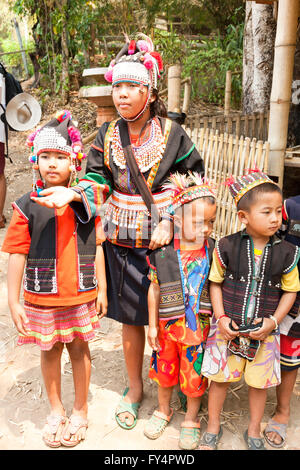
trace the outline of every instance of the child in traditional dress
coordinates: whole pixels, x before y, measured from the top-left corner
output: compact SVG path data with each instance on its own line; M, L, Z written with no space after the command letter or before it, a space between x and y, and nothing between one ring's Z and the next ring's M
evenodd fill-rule
M191 173L187 176L176 174L170 177L171 184L167 186L176 192L171 206L174 217L175 235L171 244L154 251L149 255L150 277L151 282L148 295L149 320L148 341L153 350L149 377L158 383L158 396L159 406L146 425L144 432L149 439L156 439L161 435L174 414L170 404L173 387L179 382L181 390L187 397L187 409L180 433L179 447L183 449L194 449L199 445L200 433L200 424L197 416L200 406L201 398L207 387L208 380L200 374L206 340L209 330L209 318L211 307L208 295L207 280L214 241L210 238L216 214L216 203L215 196L210 186L202 180L199 174Z
M8 301L13 320L19 333L18 345L33 343L41 348L41 369L51 409L43 435L44 442L51 447L74 446L84 439L88 425L87 416L88 407L87 403L91 366L91 362L88 341L95 337L94 329L100 327L97 313L102 317L106 312L107 307L104 257L101 244L104 240L100 217L94 218L86 225L80 223L69 206L59 209L44 208L32 201L30 196L37 195L44 188L55 186L69 187L72 183L76 183L76 172L80 166L80 161L84 156L79 131L74 127L69 111L63 111L28 138L34 153L30 158L34 165L34 192L28 192L13 204L13 215L1 250L10 253L8 265ZM61 398L61 359L65 343L72 363L75 392L75 399L72 414L68 420ZM20 302L20 291L24 272L24 307Z
M280 339L278 326L290 310L295 300L299 285L297 264L299 256L299 249L291 244L276 237L282 218L282 195L279 187L266 175L255 168L246 175L228 181L229 188L237 206L239 220L246 226L244 230L225 237L216 242L210 274L210 292L213 310L213 316L202 367L202 373L211 380L208 403L208 411L209 419L207 429L201 440L201 449L215 449L222 434L220 417L228 386L232 383L240 380L243 374L248 387L248 395L250 411L250 421L244 437L247 448L251 450L265 450L264 441L260 433L261 422L264 412L268 388L280 385Z
M148 323L147 297L149 284L146 256L148 249L155 249L169 243L173 236L173 221L165 214L170 202L170 191L161 189L171 173L193 171L204 172L204 163L194 144L181 126L166 117L166 110L158 96L159 80L163 72L163 62L150 37L138 32L130 41L127 37L127 42L111 63L105 77L112 86L112 97L119 118L101 126L88 154L86 173L77 186L67 189L48 188L37 201L47 207L61 207L68 202L84 223L99 210L110 194L103 219L106 238L104 249L107 263L108 309L107 316L122 324L122 341L128 381L115 411L115 419L122 429L130 430L136 425L143 396L143 365L146 336L145 327ZM160 217L155 217L155 211Z
M268 443L273 447L279 448L284 446L286 437L286 431L290 415L290 402L296 381L298 370L300 366L300 314L300 291L298 291L296 301L288 314L283 320L280 325L280 353L281 375L281 384L276 388L277 400L277 404L275 414L268 423L264 431L264 435ZM281 233L284 238L291 243L299 247L300 245L300 195L285 200L283 208L283 223ZM300 259L298 262L298 272L300 269Z

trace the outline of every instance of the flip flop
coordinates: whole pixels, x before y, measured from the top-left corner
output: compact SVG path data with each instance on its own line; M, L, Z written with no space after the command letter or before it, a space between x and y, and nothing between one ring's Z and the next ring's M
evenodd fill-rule
M218 434L211 433L207 432L204 433L200 441L200 444L198 445L208 447L212 450L217 450L217 446L223 434L223 430L221 425L220 428L220 429Z
M115 412L115 418L119 426L124 429L129 430L134 428L137 422L138 412L141 403L139 402L133 403L129 403L124 400L124 398L128 392L129 388L127 387L124 392L122 397ZM123 423L119 418L119 414L126 412L130 413L134 417L134 421L132 425L128 425L126 422L127 417Z
M187 425L181 426L180 436L179 443L179 447L184 450L191 450L195 449L199 446L200 440L200 422L198 425L188 426Z
M244 434L244 439L248 450L266 450L265 446L264 445L264 439L262 438L254 438L249 436L248 434L248 430L246 430Z
M71 441L71 437L77 433L81 428L88 428L88 420L78 415L71 415L67 426L66 427L68 430L70 434L70 439L65 439L62 435L60 443L66 447L74 447L80 443L82 439L72 440Z
M286 437L287 424L281 423L279 423L272 419L270 419L266 427L263 432L263 434L266 440L269 445L275 448L280 448L284 446L285 445ZM274 432L278 434L281 437L282 441L280 444L278 444L272 441L268 438L267 433L271 433L269 432Z
M49 428L50 432L55 437L57 433L59 428L62 424L65 425L67 420L66 416L60 415L50 415L46 417L46 422ZM43 435L43 439L46 445L52 448L57 448L61 446L61 441L54 441L56 440L51 441L49 440Z
M155 410L145 427L144 432L145 436L149 438L150 439L156 439L161 436L169 422L170 422L173 415L173 410L171 407L171 412L169 416L157 410Z

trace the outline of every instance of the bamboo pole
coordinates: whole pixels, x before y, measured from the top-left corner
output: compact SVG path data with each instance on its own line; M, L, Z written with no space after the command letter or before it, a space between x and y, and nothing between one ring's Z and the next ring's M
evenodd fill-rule
M168 72L168 112L172 112L179 113L181 112L180 102L181 80L181 64L176 64L169 67Z
M279 0L277 28L275 42L275 49L272 86L270 102L270 111L268 135L268 140L270 143L270 148L268 172L271 176L276 176L281 187L283 182L285 148L287 143L288 121L289 115L295 50L296 45L299 5L299 0Z
M225 92L224 114L226 116L228 116L230 112L231 100L231 89L232 77L232 73L229 69L226 73Z

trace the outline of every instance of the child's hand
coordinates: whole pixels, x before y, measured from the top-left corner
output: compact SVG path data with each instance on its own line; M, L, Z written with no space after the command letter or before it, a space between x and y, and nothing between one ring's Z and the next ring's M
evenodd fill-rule
M230 328L231 319L225 316L220 319L218 324L220 332L224 339L229 341L230 340L234 339L239 333L240 332L236 331L236 332ZM238 327L234 321L232 321L232 326L237 330L238 330Z
M24 334L22 335L27 336L29 335L31 331L28 318L27 317L25 313L24 309L20 303L18 303L11 307L11 312L12 318L17 329L19 333Z
M107 294L105 290L101 289L102 290L98 290L96 302L96 308L97 314L99 318L100 319L106 315L107 313L107 309L108 303L107 298Z
M152 235L151 240L149 245L149 249L154 250L170 243L173 237L174 228L173 227L173 221L163 220L157 225Z
M160 347L158 339L158 328L149 326L148 329L148 333L147 338L149 346L155 351L158 351Z
M273 320L269 318L264 318L262 327L255 331L251 332L249 336L253 339L260 340L265 340L275 328L275 324ZM259 323L262 319L257 319L253 322L255 323Z

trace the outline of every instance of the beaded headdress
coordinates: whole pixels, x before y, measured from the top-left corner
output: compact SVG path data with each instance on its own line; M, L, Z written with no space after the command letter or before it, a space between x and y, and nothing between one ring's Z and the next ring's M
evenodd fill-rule
M229 190L234 200L236 205L237 205L240 199L249 191L259 185L265 183L271 183L277 185L268 176L256 167L255 168L247 170L247 173L241 176L234 177L232 176L226 180L225 184L229 187Z
M167 183L163 187L173 192L172 200L171 204L168 209L168 213L174 215L176 209L185 204L199 198L206 197L211 197L216 199L216 196L210 182L198 173L189 171L188 174L182 174L178 173L172 174L169 178Z
M163 70L163 62L159 53L154 50L154 46L152 40L147 36L142 33L137 33L136 38L131 40L127 39L126 43L117 55L115 59L111 61L109 68L105 75L105 79L113 85L122 82L130 82L140 84L148 87L148 95L145 105L138 115L130 120L136 120L142 115L148 105L152 90L157 88L159 79Z
M42 127L39 128L28 136L27 141L27 145L31 148L32 154L28 159L33 165L33 189L37 194L44 188L44 184L40 177L39 171L38 160L39 155L45 151L56 151L68 155L70 159L70 174L69 187L78 183L77 172L81 170L81 162L86 156L82 151L83 147L79 130L73 125L72 118L70 111L63 110L58 112L54 118Z

